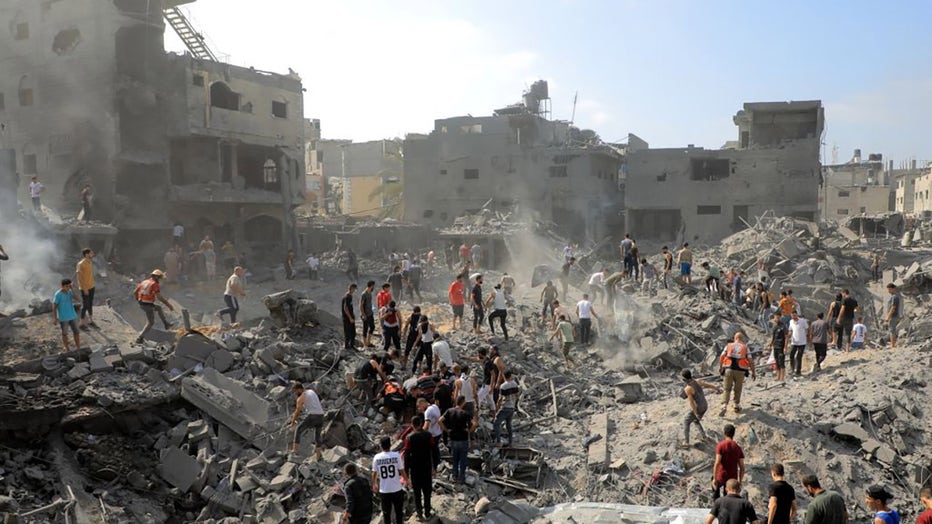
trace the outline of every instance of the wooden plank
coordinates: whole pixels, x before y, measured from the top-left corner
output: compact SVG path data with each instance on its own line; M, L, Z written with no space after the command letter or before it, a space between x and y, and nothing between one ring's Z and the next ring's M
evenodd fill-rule
M597 441L590 444L588 448L587 464L590 469L599 470L603 470L609 466L609 449L608 426L609 422L607 413L601 413L591 416L589 427L589 435L600 435L603 437Z

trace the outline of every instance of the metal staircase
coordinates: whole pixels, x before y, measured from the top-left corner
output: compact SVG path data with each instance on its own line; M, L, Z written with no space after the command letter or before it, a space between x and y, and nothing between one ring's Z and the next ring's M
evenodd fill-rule
M218 61L215 55L208 47L202 35L195 30L189 21L179 9L178 7L163 8L163 16L167 23L173 28L176 33L185 44L194 57L203 60Z

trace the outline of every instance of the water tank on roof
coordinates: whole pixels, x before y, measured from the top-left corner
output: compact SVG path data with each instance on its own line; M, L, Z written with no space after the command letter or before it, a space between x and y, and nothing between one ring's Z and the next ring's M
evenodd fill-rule
M524 95L524 101L525 105L530 113L535 114L539 113L540 101L535 95L529 92Z
M532 83L529 93L535 96L539 100L549 99L549 92L548 85L547 81L543 80L539 80Z

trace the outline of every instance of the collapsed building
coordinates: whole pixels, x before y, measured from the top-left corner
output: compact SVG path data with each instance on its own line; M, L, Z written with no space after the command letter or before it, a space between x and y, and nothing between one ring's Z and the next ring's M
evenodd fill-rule
M862 159L860 149L856 149L852 160L848 163L823 166L822 172L823 182L820 197L821 219L826 221L843 220L849 216L862 214L871 215L885 213L894 210L894 193L890 184L890 172L886 170L882 154L870 154L867 160Z
M778 215L814 220L819 212L820 159L819 154L825 114L820 100L813 101L746 103L733 119L739 131L737 140L718 150L709 150L699 147L653 149L639 148L628 153L624 198L627 228L643 239L714 242L746 227L749 219L771 210Z
M10 29L0 33L2 71L0 93L7 94L0 147L8 152L3 170L19 172L19 192L23 192L31 177L38 176L46 187L42 203L62 215L77 215L83 184L93 187L95 218L118 227L117 247L143 258L161 255L137 251L144 240L167 237L174 222L183 223L194 236L211 233L220 240L229 239L244 247L293 244L292 209L303 202L305 185L302 80L292 72L282 75L221 63L176 7L194 0L118 0L111 2L80 0L71 2L6 2L0 10ZM183 55L166 53L163 40L166 25L172 26L192 51Z
M429 134L408 134L404 143L405 220L425 223L435 227L448 226L459 216L476 213L484 207L497 211L527 210L538 213L542 219L557 222L569 237L599 239L618 229L622 218L619 214L619 176L621 157L614 149L602 143L592 131L577 129L568 122L548 119L549 93L546 81L537 81L525 94L523 102L496 110L492 116L462 116L436 120L434 128Z

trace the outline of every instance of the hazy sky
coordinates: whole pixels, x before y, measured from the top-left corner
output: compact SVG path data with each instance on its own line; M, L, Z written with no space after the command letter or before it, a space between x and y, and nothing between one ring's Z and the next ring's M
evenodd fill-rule
M715 149L738 135L731 118L745 101L821 99L826 107L825 160L830 163L835 144L840 162L849 160L854 148L880 153L898 163L907 159L932 160L932 2L921 0L870 2L858 0L701 1L629 0L510 0L426 1L200 0L184 8L218 54L231 63L277 72L298 71L306 87L305 116L320 118L324 138L376 139L432 130L434 119L468 114L487 115L494 109L518 101L523 90L538 77L549 81L554 119L570 119L577 90L576 124L596 130L606 140L619 140L634 132L655 147L682 147L689 143ZM165 37L169 50L184 49L174 34Z

